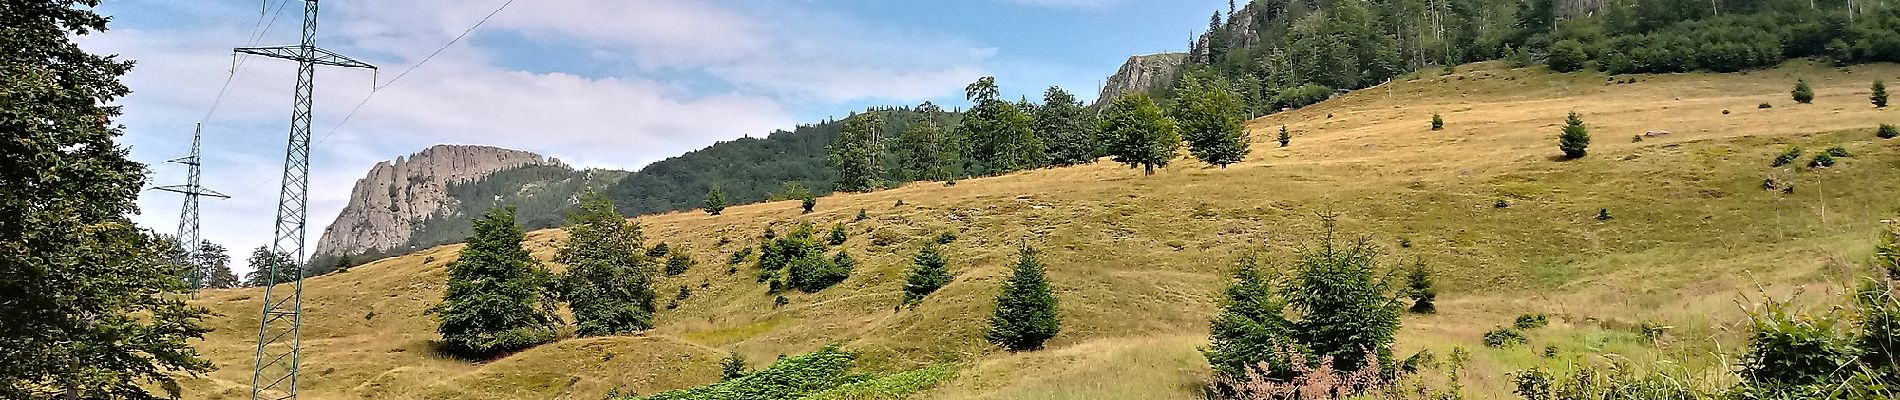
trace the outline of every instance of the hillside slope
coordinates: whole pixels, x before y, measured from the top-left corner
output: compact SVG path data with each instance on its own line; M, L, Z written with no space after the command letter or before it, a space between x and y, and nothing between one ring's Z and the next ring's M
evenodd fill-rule
M1192 399L1207 367L1198 353L1226 268L1237 252L1255 250L1284 261L1318 229L1317 211L1340 212L1343 232L1367 237L1386 248L1389 262L1420 260L1440 271L1440 315L1405 317L1397 351L1470 349L1474 360L1464 379L1472 399L1509 396L1504 373L1544 362L1535 353L1549 345L1578 360L1584 352L1619 352L1639 361L1660 355L1706 366L1717 348L1736 349L1737 296L1763 284L1776 295L1806 284L1809 297L1824 297L1867 256L1877 221L1900 213L1900 143L1873 138L1875 124L1900 122L1900 113L1869 108L1866 87L1873 79L1900 80L1900 66L1886 64L1838 69L1796 62L1783 68L1744 74L1604 75L1468 65L1448 75L1415 76L1248 123L1255 145L1246 161L1221 170L1184 159L1150 178L1108 162L960 181L955 187L922 182L891 190L821 197L815 213L800 215L796 201L734 206L720 216L683 212L639 217L647 236L694 254L698 267L660 282L663 295L684 284L694 290L679 308L660 312L657 329L642 336L569 339L478 364L435 353L434 323L425 310L438 300L457 244L387 259L307 281L302 389L305 398L597 398L611 389L647 393L712 382L725 351L738 351L755 364L837 342L864 354L859 364L870 371L894 371L943 362L962 366L957 378L923 394L934 399ZM815 294L788 293L790 304L776 308L750 263L727 268L728 253L756 244L763 229L799 222L846 223L858 269L843 283ZM1037 243L1062 304L1063 330L1043 351L1010 354L982 341L987 317L1017 242ZM189 398L246 397L260 290L205 291L196 302L221 313L201 349L220 370L186 383ZM904 275L920 242L945 229L959 232L947 252L955 280L914 309L896 311ZM1551 312L1552 327L1532 333L1530 346L1488 350L1479 335L1523 312ZM1822 171L1769 168L1769 160L1792 144L1815 150L1841 145L1856 155ZM1581 112L1596 138L1587 159L1556 161L1555 135L1566 111ZM550 229L528 235L535 256L548 260L564 234ZM1794 105L1786 91L1798 76L1815 83L1815 104ZM1673 326L1661 342L1646 345L1634 327L1650 320ZM1766 177L1797 185L1793 193L1762 189ZM1282 124L1294 134L1290 148L1271 142ZM1432 112L1444 114L1445 131L1427 129ZM1653 129L1673 132L1635 142L1630 138ZM1615 218L1595 219L1601 208Z

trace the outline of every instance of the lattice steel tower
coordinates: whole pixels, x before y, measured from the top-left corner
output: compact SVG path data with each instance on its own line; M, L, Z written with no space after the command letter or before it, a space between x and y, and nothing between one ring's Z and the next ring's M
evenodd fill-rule
M178 230L177 238L193 266L182 278L191 285L194 291L203 288L205 278L202 266L195 264L201 251L199 202L201 196L205 196L228 199L229 196L201 187L201 153L200 148L202 123L195 128L190 151L188 156L167 161L186 165L188 170L187 184L156 187L153 189L183 194L184 198Z
M296 61L298 68L279 202L271 251L291 256L292 263L253 267L268 268L251 386L253 399L293 399L297 397L300 345L301 303L309 165L312 93L314 70L317 65L373 69L372 65L316 47L318 0L302 0L305 4L301 44L288 46L237 48L235 52ZM295 277L288 288L277 288L278 276Z

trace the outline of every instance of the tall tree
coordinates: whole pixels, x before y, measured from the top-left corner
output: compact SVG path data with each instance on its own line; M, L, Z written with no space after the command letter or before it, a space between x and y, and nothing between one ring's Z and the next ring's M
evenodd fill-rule
M907 180L939 180L950 179L949 161L957 150L953 148L947 148L949 140L947 130L936 121L941 112L940 108L928 101L915 108L920 114L915 121L907 125L893 144L893 151L897 164L899 178Z
M1071 94L1058 87L1052 86L1045 91L1043 105L1037 108L1034 116L1036 132L1043 137L1042 141L1047 147L1047 152L1050 164L1062 166L1091 162L1101 155L1100 145L1095 135L1094 114Z
M231 260L229 253L224 247L206 240L201 242L199 250L192 265L199 270L198 276L202 279L202 287L209 289L221 289L237 287L240 282L229 265Z
M838 172L837 190L853 192L869 191L876 187L880 168L872 159L879 150L876 138L879 130L884 128L883 118L877 112L864 112L848 119L841 133L828 149L828 158L830 163Z
M1038 167L1036 155L1041 153L1041 144L1033 130L1033 119L1016 104L1000 99L993 77L985 76L966 87L966 97L974 106L966 112L956 134L964 140L967 154L964 158L966 172L982 175L1001 174L1025 168Z
M1142 167L1146 175L1152 175L1156 167L1164 167L1174 158L1179 149L1181 140L1174 121L1165 115L1157 105L1144 93L1135 93L1118 97L1108 107L1100 124L1100 136L1106 142L1108 154L1114 157L1115 161L1132 167Z
M590 191L584 195L578 209L569 214L565 230L570 238L557 252L555 260L567 266L559 281L560 295L569 305L575 320L576 334L583 336L623 334L652 328L654 307L653 273L656 257L641 251L643 239L639 225L624 218L606 197ZM653 248L661 249L662 243Z
M1054 337L1060 330L1060 323L1057 299L1050 288L1042 266L1036 256L1036 251L1025 243L1019 250L1019 259L997 300L989 331L986 337L993 343L1012 351L1039 350L1047 340Z
M1242 126L1245 118L1243 107L1237 94L1225 80L1216 76L1198 76L1192 74L1184 76L1176 93L1176 102L1171 112L1189 146L1190 153L1204 162L1222 167L1241 161L1247 153L1250 141Z
M108 19L91 11L97 0L38 0L0 3L0 100L0 203L0 283L0 383L0 398L153 399L178 396L177 376L196 376L214 367L187 343L209 332L201 323L209 311L184 303L190 288L179 278L188 267L166 259L178 256L176 246L137 228L125 215L137 212L135 201L145 180L146 167L128 159L116 140L123 130L111 120L121 112L115 101L130 92L118 79L133 66L130 61L88 53L73 40L105 29Z
M298 267L288 253L274 252L264 245L254 249L246 262L254 269L245 275L245 286L264 286L268 284L279 284L292 282L298 280L300 275L296 273ZM268 268L272 265L283 265L289 267L279 268ZM276 277L269 276L269 271L276 271Z
M475 357L484 357L523 349L553 340L556 327L561 323L555 312L554 293L546 288L554 277L521 246L524 234L516 223L514 208L492 208L473 221L474 232L449 268L447 287L442 301L433 311L439 319L438 332L453 351Z

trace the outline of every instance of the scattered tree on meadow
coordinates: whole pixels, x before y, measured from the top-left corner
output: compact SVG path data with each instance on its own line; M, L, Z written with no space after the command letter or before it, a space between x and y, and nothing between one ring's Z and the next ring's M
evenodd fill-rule
M225 248L207 240L203 240L192 264L198 271L201 287L207 289L221 289L238 287L240 283L238 278L230 267L230 256Z
M1573 111L1568 114L1564 128L1563 127L1559 138L1559 146L1565 157L1572 159L1584 157L1587 153L1587 148L1590 142L1590 137L1584 124L1579 114Z
M989 341L1011 351L1039 350L1045 341L1054 337L1060 330L1058 301L1049 287L1043 268L1038 260L1034 249L1025 244L1019 249L1019 258L996 301L996 308L992 317L990 330L986 336Z
M1433 112L1431 120L1431 131L1439 131L1443 129L1444 125L1444 121L1439 113Z
M1101 122L1101 132L1099 136L1107 143L1107 151L1118 162L1132 167L1142 167L1146 175L1152 175L1156 167L1164 167L1174 158L1179 148L1181 140L1174 121L1165 115L1145 93L1135 93L1117 98L1108 107Z
M873 162L873 157L880 151L878 143L874 140L879 130L884 129L882 116L874 112L864 112L846 120L844 128L838 137L828 148L828 161L838 172L837 189L841 191L862 192L874 189L877 184L877 177L881 174L879 166Z
M132 67L132 61L87 53L74 40L106 29L107 18L92 11L97 1L9 1L0 10L0 83L0 185L0 295L0 399L154 399L179 396L177 377L197 377L215 367L191 347L209 331L201 322L210 312L184 302L191 288L179 279L187 267L165 260L176 246L140 229L129 219L147 173L144 166L127 158L127 150L115 141L123 128L112 121L120 112L118 99L130 92L118 79Z
M951 278L946 266L946 261L938 244L932 242L926 244L914 258L914 266L905 286L904 304L915 304L920 301L926 296L950 282Z
M458 257L449 267L448 285L441 302L432 310L439 318L438 332L452 351L475 357L484 357L523 349L553 340L559 322L551 292L545 289L553 278L522 246L523 233L516 223L514 210L510 207L491 209L473 221L473 232ZM614 315L637 319L639 313L622 311ZM627 254L636 254L637 245L624 247Z
M985 76L965 87L966 99L973 103L972 108L964 114L961 124L957 128L957 135L967 142L966 171L978 175L993 175L1046 165L1044 145L1034 131L1034 119L1018 105L1001 99L993 77Z
M849 239L844 225L841 221L840 223L835 223L829 232L827 238L827 242L831 245L841 245Z
M757 265L760 270L760 283L776 279L779 271L785 269L795 261L807 258L823 259L824 244L815 237L814 228L809 222L801 222L791 231L782 235L777 234L768 227L766 231L765 240L761 243Z
M575 319L577 335L584 336L624 334L652 328L655 295L652 273L655 258L678 252L671 249L664 242L656 244L644 253L640 251L643 239L639 225L625 219L608 199L596 193L586 193L578 209L570 213L564 230L569 233L569 239L557 250L555 261L568 266L559 281L559 294L569 304Z
M676 276L684 273L696 264L695 260L684 252L677 251L666 258L664 271L667 276Z
M273 252L266 246L260 246L254 250L247 259L247 263L252 266L253 270L245 275L245 285L254 287L293 282L301 278L297 267L289 254L278 252Z
M1052 86L1045 91L1043 105L1034 112L1035 131L1041 135L1046 146L1050 164L1060 166L1065 166L1091 162L1101 155L1100 146L1095 134L1094 113L1085 106L1071 94L1058 87Z
M1436 312L1435 299L1437 293L1430 268L1426 266L1423 262L1419 262L1407 272L1406 280L1405 295L1414 301L1409 310L1414 313L1429 314Z
M951 134L937 120L942 110L930 102L925 102L917 107L920 116L903 130L893 145L892 151L895 156L900 179L909 180L945 180L952 179L960 150Z
M1290 378L1292 360L1285 357L1287 348L1298 349L1293 323L1286 318L1287 301L1284 294L1276 288L1276 277L1266 275L1261 271L1257 257L1252 254L1244 254L1237 261L1229 284L1220 300L1220 311L1210 322L1210 345L1201 351L1217 374L1230 380L1245 380L1250 370L1263 363L1268 366L1268 378L1283 381ZM1231 394L1234 388L1217 387L1216 390Z
M1242 125L1245 119L1244 106L1230 84L1223 79L1214 76L1202 77L1187 74L1181 81L1176 93L1176 102L1171 114L1187 142L1191 154L1206 163L1223 167L1241 161L1246 155L1250 141Z
M1803 79L1798 79L1798 80L1794 88L1791 92L1792 99L1797 102L1805 104L1809 103L1813 100L1814 94L1808 83Z
M1887 106L1888 98L1884 81L1880 80L1875 80L1872 85L1872 93L1870 96L1871 103L1877 108L1883 108Z
M704 210L711 215L720 215L727 205L724 195L718 186L714 184L708 192L704 201Z
M801 200L801 205L802 213L812 213L817 203L816 197L808 192Z
M1287 126L1284 125L1280 127L1277 139L1279 143L1280 147L1287 147L1290 143L1291 136Z
M722 368L722 377L721 381L727 381L738 378L743 377L746 372L745 359L736 352L730 352L728 356L722 360L721 364Z
M1900 136L1900 129L1896 129L1895 125L1889 124L1880 124L1876 130L1877 137L1884 139L1892 139Z

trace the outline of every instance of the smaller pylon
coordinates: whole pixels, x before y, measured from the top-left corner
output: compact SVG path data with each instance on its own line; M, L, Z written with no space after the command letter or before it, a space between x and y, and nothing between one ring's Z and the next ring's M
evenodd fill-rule
M199 124L194 130L191 148L188 156L166 161L186 165L188 169L187 183L180 185L159 186L153 189L183 194L185 198L181 211L177 239L186 254L187 260L196 263L201 249L200 227L199 197L204 196L229 199L229 196L201 187L201 168L202 162L200 149L202 124ZM205 277L201 266L194 266L182 277L195 291L203 288Z

